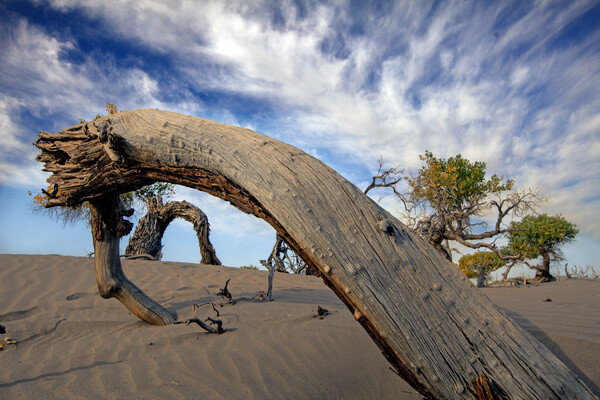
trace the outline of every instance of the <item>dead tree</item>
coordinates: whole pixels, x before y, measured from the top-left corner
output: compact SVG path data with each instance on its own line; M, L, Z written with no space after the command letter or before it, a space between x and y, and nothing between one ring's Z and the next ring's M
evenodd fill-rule
M272 301L273 285L274 274L276 271L281 272L286 272L282 257L284 253L283 249L285 245L283 238L277 233L275 244L267 260L260 260L261 264L269 270L268 279L268 287L266 295L267 301Z
M201 263L212 265L222 265L209 239L210 229L208 219L201 209L186 201L173 201L163 204L161 196L146 198L146 204L147 212L145 216L141 218L130 240L125 252L127 256L144 255L150 255L156 260L160 260L162 256L161 252L162 248L162 238L167 227L176 218L181 218L193 224L198 240L201 257Z
M468 281L466 277L437 251L349 182L323 163L294 147L249 130L164 111L138 110L124 112L66 129L58 134L40 133L36 146L43 151L38 158L53 175L47 181L59 185L55 197L48 199L47 206L76 206L87 200L93 205L97 279L102 296L117 298L142 319L154 324L173 323L172 315L147 297L127 280L120 269L118 238L131 229L123 218L127 213L118 206L118 194L160 181L196 188L228 201L237 208L267 221L337 295L372 338L398 373L424 396L430 399L595 399L594 394L560 361L545 347L499 310Z
M309 268L304 260L296 253L290 247L278 233L276 237L275 243L267 260L260 260L260 263L269 271L268 280L268 287L266 296L268 301L272 301L273 281L275 272L299 274L314 275L314 272Z

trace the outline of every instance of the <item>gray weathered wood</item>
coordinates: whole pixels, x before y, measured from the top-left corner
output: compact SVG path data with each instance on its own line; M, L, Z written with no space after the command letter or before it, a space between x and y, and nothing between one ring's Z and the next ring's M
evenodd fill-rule
M41 133L36 145L43 151L38 160L46 163L45 169L54 173L48 180L60 186L56 198L49 200L49 206L75 205L104 196L132 190L155 181L164 181L196 188L226 200L241 210L266 220L344 302L357 320L379 346L385 356L403 378L427 398L448 399L486 398L537 399L595 399L590 390L547 349L494 306L489 299L479 292L453 264L328 166L294 147L249 130L164 111L137 109L66 129L59 135Z
M104 298L116 298L128 308L137 317L153 325L169 325L175 321L172 315L164 308L149 297L126 277L122 269L119 253L119 237L128 234L133 224L123 220L122 205L119 197L115 195L109 195L89 201L92 218L91 222L94 246L96 279L100 295Z
M169 224L176 218L181 218L193 224L198 240L201 258L200 263L211 265L221 265L209 237L210 233L210 227L208 219L201 209L186 201L171 201L163 204L161 196L157 196L146 199L146 214L140 219L125 251L126 256L144 255L148 254L156 260L160 260L162 256L162 237Z

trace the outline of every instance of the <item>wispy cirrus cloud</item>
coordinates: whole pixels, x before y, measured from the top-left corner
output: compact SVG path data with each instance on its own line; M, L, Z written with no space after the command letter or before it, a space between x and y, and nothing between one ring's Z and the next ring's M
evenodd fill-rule
M564 213L586 231L600 235L598 219L589 217L600 211L598 150L600 105L599 101L600 29L587 27L600 7L596 1L576 1L565 3L505 2L497 4L472 2L395 2L384 4L341 2L321 4L289 1L269 5L232 1L152 1L129 2L56 0L45 4L62 13L76 12L99 26L98 31L145 51L171 60L163 74L153 74L144 67L119 66L118 54L113 64L91 68L97 59L65 65L60 56L78 46L76 40L63 42L38 29L47 52L35 47L32 52L43 54L53 74L39 80L74 87L61 79L68 73L87 94L105 86L112 89L77 102L96 109L108 98L116 98L123 108L152 107L182 110L252 127L319 154L331 154L330 161L338 168L372 170L381 154L389 165L418 168L418 155L428 149L443 157L461 153L471 160L487 161L489 170L517 180L522 186L535 185L554 196L546 211ZM205 92L218 93L218 106L201 103ZM160 100L168 89L184 100L174 103ZM61 92L48 84L49 98ZM39 64L34 63L28 77L39 72ZM352 179L359 182L367 178L358 174ZM250 105L240 112L241 103Z
M86 56L80 63L74 63L65 56L75 48L74 42L59 40L22 18L10 20L0 31L0 50L3 56L0 66L0 150L0 163L2 167L0 182L7 183L15 182L42 183L44 175L40 173L28 173L29 179L23 180L21 174L13 173L24 165L26 169L39 170L34 161L36 152L31 144L35 139L36 129L57 130L76 123L80 117L90 119L96 114L103 113L105 101L113 101L123 108L153 107L177 109L181 112L193 112L199 109L199 102L185 101L174 103L161 101L158 83L142 70L134 68L120 69L109 60L100 60L93 55ZM41 125L32 126L32 120Z

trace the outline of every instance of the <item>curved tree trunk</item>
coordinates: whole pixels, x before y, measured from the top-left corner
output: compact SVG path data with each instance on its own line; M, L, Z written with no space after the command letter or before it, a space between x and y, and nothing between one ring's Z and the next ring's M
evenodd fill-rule
M133 234L125 251L126 255L142 255L146 254L151 256L158 260L162 259L162 238L167 227L176 218L181 218L191 223L197 235L201 257L201 263L211 265L222 265L209 239L210 229L208 219L201 209L186 201L174 201L163 204L161 196L157 196L146 199L147 212L145 216L141 218Z
M73 205L132 190L159 180L199 189L226 200L241 210L266 220L342 300L402 377L427 398L448 399L486 398L535 399L595 399L591 391L546 348L500 311L436 250L328 166L296 148L249 130L164 111L136 110L121 113L67 129L58 135L41 133L36 144L43 151L38 160L46 163L45 170L55 173L48 180L60 188L48 206Z
M119 239L130 232L132 224L121 217L133 215L133 210L125 210L118 195L107 195L90 201L91 221L95 255L95 267L96 279L100 295L104 298L114 297L122 303L135 315L145 321L154 325L169 325L175 321L172 315L164 308L149 297L135 285L127 279L122 270L119 254Z

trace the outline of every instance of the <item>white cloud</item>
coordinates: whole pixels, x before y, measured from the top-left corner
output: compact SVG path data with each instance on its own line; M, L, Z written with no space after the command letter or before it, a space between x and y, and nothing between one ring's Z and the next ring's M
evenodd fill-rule
M42 172L38 165L32 163L18 165L14 163L7 163L0 160L0 183L11 185L45 187L45 181L48 175L47 173Z
M488 162L488 171L506 175L524 186L534 184L556 197L547 210L558 210L579 223L586 230L600 235L600 228L591 215L598 210L598 140L600 107L598 103L600 58L596 50L600 32L568 45L547 47L565 26L593 6L589 1L574 1L560 7L540 2L503 25L499 22L515 4L443 3L434 13L426 3L398 2L383 15L354 15L345 2L309 6L301 13L291 1L266 9L258 3L227 1L159 1L124 2L63 0L51 2L58 9L81 9L117 35L159 53L169 55L187 83L199 90L216 90L272 103L276 113L270 118L271 134L307 149L352 158L370 170L382 154L388 164L417 169L419 165L418 155L428 149L443 157L461 153L470 159ZM196 111L192 102L177 104L160 103L160 85L141 70L112 70L110 78L123 83L123 89L82 100L91 109L109 94L117 94L127 109L131 104ZM44 46L33 48L48 59L42 64L51 66L43 80L71 87L69 94L78 92L64 81L66 76L74 76L80 86L110 82L102 70L90 79L89 64L74 66L60 61L60 53L73 46L42 35ZM245 124L225 109L221 114L229 122ZM360 35L352 35L350 25L359 25Z
M19 131L17 124L13 120L14 114L10 111L22 105L18 100L5 96L0 95L0 149L4 152L15 150L22 150L25 146L23 142L18 139Z
M185 187L177 186L175 200L185 200L197 206L207 215L212 232L220 234L237 237L249 237L266 236L274 238L276 233L273 228L264 221L254 216L250 215L238 210L226 201L217 198L200 191Z
M0 87L4 88L0 96L0 166L0 183L17 183L23 181L20 175L13 173L24 163L28 168L36 153L31 143L35 140L35 132L23 124L19 116L26 112L38 118L46 118L45 130L60 129L77 122L80 117L91 119L94 115L104 113L104 104L108 101L116 104L122 109L147 108L162 108L187 113L197 112L200 108L199 102L188 99L175 103L161 101L158 83L145 72L136 68L119 70L108 61L103 62L86 55L81 64L75 64L65 59L65 53L75 48L70 41L60 41L44 32L40 28L21 18L0 39L0 49L3 53L0 69Z

